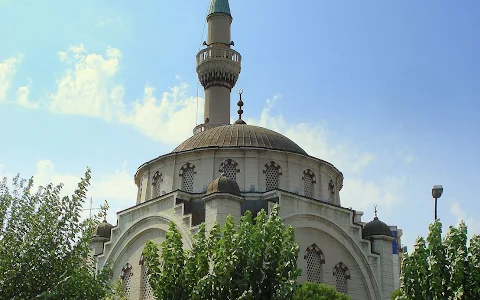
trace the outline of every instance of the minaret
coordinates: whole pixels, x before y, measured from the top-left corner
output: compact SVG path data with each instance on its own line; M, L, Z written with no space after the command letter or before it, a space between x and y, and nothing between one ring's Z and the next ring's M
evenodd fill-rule
M232 89L235 85L241 70L241 55L237 52L231 49L234 44L231 38L231 29L232 17L230 11L228 0L211 0L210 8L207 16L208 30L208 36L207 40L204 44L206 48L198 52L196 59L196 69L200 81L205 91L204 120L204 130L221 125L230 124L230 94Z

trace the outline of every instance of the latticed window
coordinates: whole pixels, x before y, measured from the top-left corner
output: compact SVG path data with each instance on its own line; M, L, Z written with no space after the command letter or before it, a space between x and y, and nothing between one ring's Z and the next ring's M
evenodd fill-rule
M341 270L337 272L336 279L336 290L341 293L347 293L347 280L345 271Z
M142 267L142 271L141 288L141 299L144 300L152 300L154 299L153 292L148 280L148 268L143 263Z
M304 177L304 195L307 197L313 198L313 177L309 174L305 174Z
M320 262L321 261L320 256L319 254L314 251L309 251L306 258L307 272L307 281L311 282L315 282L319 283L322 282L322 266Z
M194 179L194 170L192 169L188 169L184 171L183 175L182 186L182 190L187 192L191 192L193 191Z
M306 267L307 281L311 282L315 282L319 283L322 282L323 270L322 266L325 262L323 252L319 249L317 245L313 244L309 246L305 252L304 259L305 259Z
M224 165L223 171L226 177L230 179L236 180L236 167L233 165L228 163Z
M335 266L333 275L335 276L335 282L336 290L341 293L345 293L345 295L348 291L348 279L350 279L350 273L346 265L342 263L339 263Z
M232 179L236 181L236 173L240 172L239 171L238 167L237 169L238 164L237 162L231 159L226 159L225 161L221 163L219 170L219 172L220 172L224 173L227 178Z
M153 177L154 195L153 197L157 197L161 196L162 191L161 190L162 184L161 184L163 180L163 175L157 171L154 175Z
M273 166L268 166L265 171L266 179L266 190L268 191L273 190L278 188L279 172L277 168Z
M126 296L130 296L131 291L132 279L133 274L131 265L127 263L127 264L122 270L122 275L121 277L123 286L125 293Z

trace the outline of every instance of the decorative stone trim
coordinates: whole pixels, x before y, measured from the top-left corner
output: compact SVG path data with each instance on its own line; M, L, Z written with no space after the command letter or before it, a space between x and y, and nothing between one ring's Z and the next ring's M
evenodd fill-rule
M307 258L308 253L313 251L317 253L320 257L320 264L325 264L325 258L323 253L319 247L314 243L315 244L310 245L305 251L304 259L308 259Z
M193 170L195 169L195 165L192 164L188 162L182 166L180 170L179 175L181 177L183 177L184 172L188 169L193 169ZM194 174L196 174L196 171L194 171Z
M276 168L278 171L278 175L282 175L282 170L280 166L281 165L279 165L275 162L274 161L270 161L270 162L265 164L263 169L263 173L266 173L268 168L271 167Z
M346 275L346 279L350 280L350 272L348 268L343 262L340 262L336 264L333 271L333 275L336 276L338 271L341 270L343 270L344 271Z
M157 171L154 173L152 185L154 185L154 186L159 182L163 182L163 174L158 171Z
M328 186L328 188L331 194L335 194L335 184L332 179L331 181L330 179Z
M303 171L303 175L302 180L306 180L305 179L306 176L310 176L312 179L312 183L316 183L316 179L315 175L311 169L308 169Z
M223 172L223 168L224 164L229 165L233 165L231 166L235 167L237 173L241 172L240 171L240 169L238 167L238 163L235 161L231 159L227 159L221 163L219 168L219 172Z
M132 271L131 273L132 267L133 266L129 263L125 263L127 264L122 268L121 276L120 277L123 281L125 277L125 275L129 272L130 272L130 276L133 276L134 275Z

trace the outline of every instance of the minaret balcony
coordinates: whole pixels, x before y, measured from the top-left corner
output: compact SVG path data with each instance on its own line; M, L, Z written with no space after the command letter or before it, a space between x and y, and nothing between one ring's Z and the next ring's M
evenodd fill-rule
M229 48L224 48L208 47L198 52L196 60L196 64L197 68L202 64L206 62L215 61L219 61L232 62L240 67L241 63L241 54L234 50Z
M239 75L241 71L241 55L236 51L226 47L208 47L198 52L197 57L196 56L197 64L197 73L202 86L206 89L212 86L222 86L231 90L234 87Z

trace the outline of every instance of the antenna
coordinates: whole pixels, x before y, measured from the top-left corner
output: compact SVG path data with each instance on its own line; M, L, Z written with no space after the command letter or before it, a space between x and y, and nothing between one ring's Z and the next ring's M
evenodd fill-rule
M199 104L199 82L197 79L196 90L196 125L198 125ZM203 40L205 31L205 28L207 23L206 18L208 14L210 3L205 14L204 24L200 41L200 45L199 46L198 51L200 51L201 47L206 44Z
M82 211L84 211L88 210L89 212L89 217L91 220L92 216L92 211L94 210L98 210L102 209L100 207L96 208L91 207L93 206L93 199L94 198L90 197L90 204L88 209L82 209ZM105 216L106 218L106 215Z

